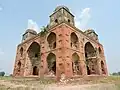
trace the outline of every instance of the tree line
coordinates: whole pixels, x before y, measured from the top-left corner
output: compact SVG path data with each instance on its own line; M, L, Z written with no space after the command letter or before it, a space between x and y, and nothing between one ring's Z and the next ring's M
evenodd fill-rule
M112 75L120 75L120 72L113 72Z

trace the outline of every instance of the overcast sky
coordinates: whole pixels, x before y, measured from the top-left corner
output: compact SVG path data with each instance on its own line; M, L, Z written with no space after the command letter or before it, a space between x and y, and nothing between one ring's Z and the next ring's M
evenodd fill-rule
M106 61L107 59L108 68L109 72L120 71L120 64L119 66L120 60L120 48L119 50L120 44L120 17L120 0L0 0L0 71L4 71L8 74L12 73L14 65L16 50L17 45L21 42L22 35L25 31L27 27L34 28L39 32L38 28L39 28L48 24L49 20L49 16L57 6L62 5L63 5L67 6L74 15L75 17L76 27L80 28L80 29L84 30L88 28L93 28L99 36L100 43L102 43L104 47L105 51Z

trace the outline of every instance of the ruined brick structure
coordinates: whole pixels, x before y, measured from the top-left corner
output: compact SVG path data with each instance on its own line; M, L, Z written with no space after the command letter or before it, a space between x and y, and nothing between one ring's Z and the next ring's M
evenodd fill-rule
M30 29L27 29L23 36L22 42L18 45L17 50L16 57L13 74L15 76L25 76L23 77L30 76L40 76L38 77L45 76L49 76L52 74L57 77L60 77L61 74L65 74L66 77L70 77L84 75L108 75L106 63L103 46L99 43L98 36L95 32L95 31L91 29L87 30L84 32L75 27L74 18L74 17L67 7L63 6L58 6L50 16L50 20L49 24L45 27L43 29L40 33L38 33L34 30Z

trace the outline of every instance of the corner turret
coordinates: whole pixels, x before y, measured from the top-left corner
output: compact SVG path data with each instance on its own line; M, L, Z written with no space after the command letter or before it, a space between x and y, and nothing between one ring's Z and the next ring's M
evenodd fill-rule
M32 37L37 35L37 32L36 31L31 29L27 29L25 33L23 34L22 38L22 42L31 38L32 38Z
M84 32L87 36L88 36L97 41L98 41L98 36L93 29L89 29Z

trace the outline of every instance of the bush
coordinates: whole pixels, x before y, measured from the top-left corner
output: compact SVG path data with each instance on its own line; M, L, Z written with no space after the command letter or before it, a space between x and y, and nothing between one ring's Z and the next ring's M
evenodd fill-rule
M4 76L5 74L5 72L0 72L0 76Z

